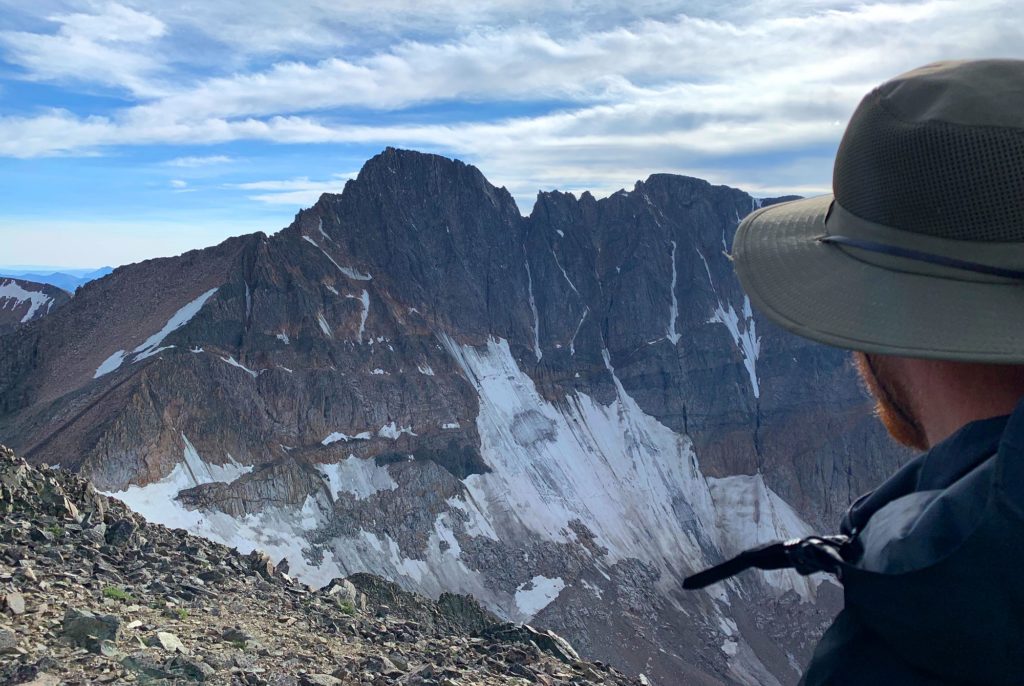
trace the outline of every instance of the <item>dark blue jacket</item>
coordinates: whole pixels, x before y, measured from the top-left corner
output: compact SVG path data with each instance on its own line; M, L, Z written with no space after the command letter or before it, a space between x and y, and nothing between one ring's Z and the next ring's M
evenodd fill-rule
M1024 401L1012 415L973 422L903 468L874 491L859 499L848 511L841 529L853 542L844 549L837 573L844 587L845 607L821 640L801 682L804 686L978 684L1024 684Z

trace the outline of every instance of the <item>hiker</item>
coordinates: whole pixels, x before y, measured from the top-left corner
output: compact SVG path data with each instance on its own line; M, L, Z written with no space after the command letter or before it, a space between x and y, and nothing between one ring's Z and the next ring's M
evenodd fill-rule
M801 684L1024 684L1024 215L1024 60L988 60L935 63L897 77L867 94L854 113L836 154L832 195L769 206L748 216L737 230L733 248L736 271L755 308L783 328L803 337L851 350L885 427L898 442L926 452L849 508L838 535L763 546L686 581L688 589L709 584L748 567L832 572L844 586L845 607L819 643Z

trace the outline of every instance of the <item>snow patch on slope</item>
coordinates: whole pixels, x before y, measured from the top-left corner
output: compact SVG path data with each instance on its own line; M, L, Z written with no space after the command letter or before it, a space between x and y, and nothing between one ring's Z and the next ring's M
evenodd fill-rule
M741 318L730 303L726 310L720 301L708 323L720 323L726 327L741 354L748 374L755 398L759 398L760 390L756 367L756 363L759 357L760 349L760 339L757 335L749 298L745 295Z
M168 475L159 481L144 486L130 485L124 491L104 493L122 501L134 511L142 515L149 521L171 527L179 527L193 530L193 526L203 517L201 513L187 509L175 499L180 491L210 483L231 483L243 475L251 472L254 467L241 465L228 455L228 461L221 465L205 462L186 435L182 432L183 448L183 458Z
M176 499L179 492L205 483L228 483L253 470L252 466L244 466L231 459L223 465L209 464L202 459L186 436L182 434L184 444L183 461L177 464L169 475L160 481L142 487L133 485L120 492L108 492L104 494L119 499L148 521L174 528L183 528L195 534L237 549L244 555L258 548L267 553L273 560L288 559L294 575L322 585L336 577L344 575L333 559L328 558L318 565L309 564L304 553L305 533L323 523L322 507L313 496L308 497L301 508L269 508L260 513L239 518L217 511L189 510Z
M531 618L555 600L559 594L565 587L565 582L560 578L548 578L542 575L534 576L532 580L519 586L515 593L515 603L524 617Z
M363 344L363 339L365 332L365 327L369 313L370 301L368 290L363 290L360 296L348 295L346 297L360 300L362 306L360 318L360 322L358 332L358 342ZM372 344L372 337L369 342Z
M737 314L733 305L729 304L727 309L719 297L716 307L707 323L719 323L725 326L740 352L750 379L755 398L759 398L760 390L756 369L756 365L760 352L760 339L756 333L756 324L754 320L749 297L745 296L742 308L742 318ZM706 269L709 285L716 292L708 263L702 252L697 251Z
M336 499L343 492L352 494L358 499L365 499L380 491L397 489L398 485L391 476L386 467L379 466L373 458L358 458L351 455L338 463L317 465L317 469L322 473L327 480L329 489L332 499Z
M377 433L381 437L396 440L403 434L407 434L410 436L416 436L417 434L412 431L411 427L399 427L396 422L393 421L381 427Z
M494 471L485 475L471 475L464 482L476 501L485 503L496 531L523 526L549 540L564 542L574 539L569 525L574 519L585 523L608 550L611 563L628 557L660 559L665 566L677 567L684 561L692 570L701 566L706 559L695 538L697 531L711 531L715 522L713 504L688 438L678 435L644 414L624 392L607 408L584 394L566 397L564 410L557 409L540 396L532 380L518 368L505 340L491 340L484 348L474 348L442 340L480 395L480 410L477 420L484 460ZM636 531L650 531L655 541L643 541ZM684 512L675 505L680 501L691 504Z
M719 515L717 525L722 533L723 553L727 556L732 556L755 546L774 541L801 538L812 535L813 531L787 503L766 485L761 474L748 475L737 475L721 478L706 478ZM803 597L812 597L819 580L814 577L799 577L791 572L779 571L764 572L764 579L772 586L783 591L794 587Z
M25 323L33 319L40 308L46 307L48 312L51 307L54 299L40 291L31 291L24 288L14 280L7 280L0 283L0 309L16 309L27 301L31 304L19 323Z
M473 348L442 337L442 342L479 393L480 407L477 423L484 460L493 471L467 477L463 483L490 527L502 539L523 527L548 540L563 542L576 540L569 523L582 522L608 550L607 563L633 558L650 562L663 570L662 583L674 586L684 575L719 561L723 550L733 550L751 539L744 527L750 511L733 512L731 504L716 504L709 481L703 476L689 438L676 433L642 411L624 389L605 350L605 362L616 386L616 399L606 407L581 392L570 396L557 408L540 396L531 378L518 368L506 341L491 339L485 347ZM798 530L799 517L765 486L772 508L764 509L766 522L758 532ZM813 588L795 573L782 572L776 587L794 589L806 598ZM709 593L725 598L723 587L712 587Z

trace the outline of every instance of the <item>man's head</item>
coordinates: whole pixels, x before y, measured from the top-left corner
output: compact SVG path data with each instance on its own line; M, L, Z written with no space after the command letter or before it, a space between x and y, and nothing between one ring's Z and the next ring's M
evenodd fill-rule
M1024 365L997 365L939 360L930 360L855 352L854 360L862 380L876 402L876 413L892 437L903 445L920 450L925 450L948 436L969 421L1009 414L1024 395Z
M833 179L834 194L767 207L748 216L738 228L733 247L736 271L755 308L797 335L864 353L856 355L863 379L878 401L879 414L897 440L922 449L945 437L951 422L1009 412L1024 391L1024 324L1024 60L985 60L933 64L895 78L867 94L853 115L837 153Z

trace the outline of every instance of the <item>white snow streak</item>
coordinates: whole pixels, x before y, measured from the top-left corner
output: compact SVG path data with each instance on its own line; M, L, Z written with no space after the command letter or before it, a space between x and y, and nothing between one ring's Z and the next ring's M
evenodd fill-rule
M171 317L161 330L152 335L130 353L120 350L116 352L104 361L96 370L93 378L98 378L119 368L127 357L134 355L132 362L140 361L174 346L159 347L164 339L174 331L188 323L202 308L218 289L214 288L209 290L181 308Z
M388 438L396 441L402 434L406 434L410 436L416 436L417 434L412 431L411 427L400 427L393 421L388 424L380 428L376 435L384 438Z
M236 360L232 355L228 357L220 357L219 359L228 364L242 370L254 378L258 377L258 372L247 367Z
M677 246L676 241L671 241L672 249L671 253L672 269L672 274L670 290L671 294L671 298L670 317L667 336L668 340L675 346L681 337L676 328L676 322L678 318L678 303L676 294L677 280L676 252Z
M342 272L342 273L351 279L355 280L364 281L372 280L372 275L361 273L357 269L350 267L338 267Z
M329 326L323 314L324 313L318 313L318 323L320 328L324 334L332 338L334 337Z
M183 462L177 464L170 474L160 481L142 487L133 485L123 491L105 494L119 499L147 520L173 528L183 528L195 534L237 549L243 555L260 548L274 560L288 559L294 575L316 585L325 585L330 579L345 575L330 555L321 565L315 566L308 562L303 550L307 531L316 527L322 521L321 506L314 497L308 497L301 508L268 508L260 513L237 519L223 512L188 510L175 498L180 491L207 483L229 483L252 470L252 466L243 466L230 459L224 466L205 463L183 433L185 445Z
M528 298L534 321L533 331L534 345L534 352L538 363L542 358L543 353L540 346L539 337L539 315L534 296L531 271L529 266L528 259L524 259L525 266L528 279Z
M323 439L321 443L322 445L326 446L339 441L347 442L351 440L369 440L373 437L370 431L364 431L351 435L349 435L342 432L333 432Z
M370 303L369 293L364 289L358 299L360 300L362 307L360 318L360 323L358 331L358 342L362 343L369 311ZM348 295L349 298L355 298L355 296ZM372 338L370 342L372 343Z
M302 238L319 249L324 256L340 271L347 277L354 280L363 281L367 281L372 279L371 275L362 273L353 267L342 266L323 248L311 238L304 235ZM324 237L330 239L325 233Z
M580 330L590 311L588 306L585 306L583 314L576 328L570 341L569 349L571 355L575 355L575 346L574 344Z
M290 339L287 333L283 329L280 333L276 334L276 338L281 341L286 345L290 344Z
M579 292L571 280L568 276L565 270L562 266L556 254L553 249L551 252L556 264L559 268L565 280L573 291L579 296Z
M103 362L99 366L94 374L94 379L116 370L122 363L126 354L124 350L118 350L109 357Z

